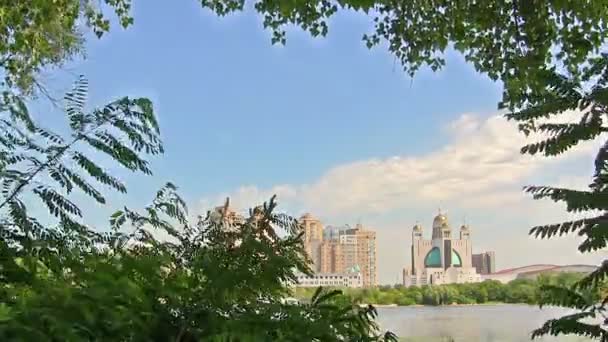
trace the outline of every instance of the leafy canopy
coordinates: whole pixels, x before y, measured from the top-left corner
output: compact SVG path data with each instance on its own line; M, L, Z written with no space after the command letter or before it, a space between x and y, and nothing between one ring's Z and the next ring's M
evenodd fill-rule
M608 39L608 7L603 0L569 1L526 1L520 0L474 1L414 0L409 1L363 0L307 0L299 1L259 0L253 1L255 9L264 17L264 26L272 31L272 43L286 43L285 27L293 25L302 28L314 36L325 36L328 32L328 23L332 15L344 11L355 11L364 13L372 20L373 30L362 37L369 48L379 45L387 48L402 64L405 70L412 75L424 65L436 70L445 64L445 51L451 47L462 53L474 67L494 80L501 80L505 87L503 105L512 108L525 104L532 97L544 92L547 79L558 66L580 81L581 69ZM201 0L202 6L222 15L245 9L246 0Z
M374 320L376 313L372 307L363 308L343 300L340 292L317 289L308 304L285 304L281 299L290 294L290 288L284 285L296 281L295 271L308 271L298 222L283 214L275 214L275 199L253 210L249 218L235 226L213 212L199 218L194 226L188 225L185 205L172 184L167 184L142 214L126 209L113 214L113 229L106 243L97 245L93 250L64 261L70 272L53 273L47 279L40 276L28 287L5 287L6 294L2 297L6 316L0 323L0 336L4 340L58 340L81 341L101 340L124 341L351 341L396 341L393 334L380 334ZM151 233L160 231L171 237L171 242L156 240ZM123 233L118 229L128 225L130 233ZM277 235L281 229L285 234L284 238Z
M512 108L525 104L544 90L553 70L563 70L578 80L589 59L598 53L608 37L608 9L603 0L524 1L520 0L474 1L413 0L409 1L383 0L304 0L294 1L272 0L251 0L252 7L263 17L263 26L271 31L273 43L286 43L285 27L296 26L315 36L328 35L331 17L339 12L357 12L369 16L373 29L361 36L367 47L381 46L388 49L411 75L425 65L437 70L445 64L445 52L451 47L462 53L475 68L495 80L501 80L506 87L502 105ZM43 67L60 64L82 50L83 29L89 27L99 36L110 29L110 22L101 9L113 10L122 26L127 27L134 22L130 14L132 0L103 0L104 6L96 6L98 2L88 0L28 1L19 0L0 6L0 26L4 29L0 36L0 55L4 62L0 65L7 71L7 85L29 90L37 73ZM246 0L199 0L202 7L222 16L248 8Z
M13 0L0 3L0 68L4 77L2 84L3 88L15 90L30 94L34 86L39 83L36 79L37 73L46 67L58 66L78 53L82 53L85 34L85 27L91 29L99 38L110 29L110 22L101 9L105 8L113 10L122 26L126 27L133 23L133 19L129 14L132 0L106 0L102 1L84 0Z
M596 153L592 178L586 189L571 189L547 186L529 186L524 189L536 199L547 199L564 204L568 212L578 215L580 219L534 227L529 233L540 238L552 238L564 235L577 234L581 239L578 249L582 254L605 250L608 244L608 153L607 127L606 122L608 118L608 54L602 54L590 61L589 66L581 76L582 83L572 76L555 74L547 82L546 95L525 108L507 115L507 117L520 123L520 128L527 134L541 135L541 140L524 146L520 151L527 154L542 154L548 157L560 155L569 151L582 142L596 140L602 144ZM542 304L563 306L577 309L577 313L546 322L542 327L533 333L533 337L545 335L573 334L595 338L603 341L608 340L608 332L604 325L606 306L608 299L607 292L600 301L586 299L585 293L602 288L608 274L608 261L604 261L598 269L572 286L547 286L543 289L547 292ZM565 122L559 118L567 112L576 117L573 121Z

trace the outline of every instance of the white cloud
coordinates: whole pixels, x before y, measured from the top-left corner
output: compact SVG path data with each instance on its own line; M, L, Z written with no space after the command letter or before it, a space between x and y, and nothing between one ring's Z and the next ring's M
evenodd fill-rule
M255 186L245 186L228 193L211 196L202 200L201 205L207 209L229 195L233 204L244 209L268 199L276 193L283 209L296 215L308 210L329 223L337 224L361 218L378 230L380 279L391 282L402 265L406 263L410 229L414 219L424 219L423 224L429 224L435 212L429 210L441 205L453 213L467 214L478 233L479 245L496 250L501 266L507 267L516 264L540 262L561 262L569 257L581 259L576 253L574 239L566 240L567 251L562 250L565 242L561 241L553 246L560 249L553 260L549 249L552 243L529 239L527 232L531 225L554 222L566 218L563 208L549 202L533 201L521 191L522 186L532 183L585 186L592 170L580 163L581 156L590 159L597 143L583 143L564 156L557 158L521 155L519 151L520 147L540 137L525 138L517 129L516 123L507 121L500 114L484 118L473 114L464 114L456 120L448 123L441 130L451 138L450 144L423 156L397 156L386 159L364 160L334 167L310 184L279 185L268 189L261 189ZM577 173L564 175L564 165L578 163ZM530 248L511 258L505 258L513 248ZM579 113L567 113L565 121L576 119ZM548 255L535 256L535 251L548 252ZM452 217L454 226L460 217Z

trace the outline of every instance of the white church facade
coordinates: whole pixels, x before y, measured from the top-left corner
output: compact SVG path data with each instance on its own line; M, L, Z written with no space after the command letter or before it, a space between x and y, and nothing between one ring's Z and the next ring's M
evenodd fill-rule
M471 233L468 225L463 225L460 229L457 237L453 235L446 215L440 213L433 219L432 236L430 240L423 238L423 227L417 223L412 230L411 261L410 267L403 270L403 286L437 285L444 284L479 282L483 280L472 265L472 250Z

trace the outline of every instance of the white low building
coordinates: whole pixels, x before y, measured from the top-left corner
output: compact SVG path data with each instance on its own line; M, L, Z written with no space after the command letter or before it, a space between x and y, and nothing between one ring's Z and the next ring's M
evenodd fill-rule
M326 287L340 287L359 288L363 286L363 283L361 273L347 273L343 274L327 273L320 273L309 276L305 274L298 274L297 279L298 283L294 286L301 287L317 287L321 286Z
M474 283L483 281L482 276L476 272L475 268L461 268L451 267L445 270L440 268L428 268L424 270L418 275L404 274L404 286L410 286L437 285L459 283Z

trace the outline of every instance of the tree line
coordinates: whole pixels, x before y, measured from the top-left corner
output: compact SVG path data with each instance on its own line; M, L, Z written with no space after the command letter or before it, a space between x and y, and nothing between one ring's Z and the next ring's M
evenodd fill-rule
M401 306L420 305L444 305L459 304L464 305L494 303L525 304L532 305L542 303L544 294L542 287L548 285L568 287L583 279L584 274L576 273L559 273L557 274L543 274L536 278L527 278L517 279L505 284L495 280L488 280L477 283L449 284L429 286L415 286L405 287L401 285L357 289L357 288L344 289L344 294L356 303L382 305L397 305ZM297 288L293 294L301 300L306 300L314 290L308 288ZM601 290L596 290L588 293L588 299L591 301L600 299Z

